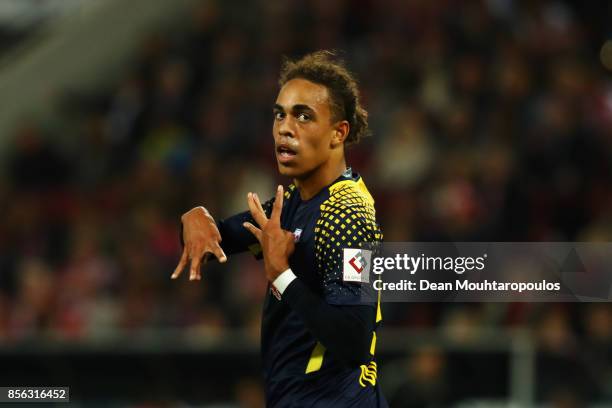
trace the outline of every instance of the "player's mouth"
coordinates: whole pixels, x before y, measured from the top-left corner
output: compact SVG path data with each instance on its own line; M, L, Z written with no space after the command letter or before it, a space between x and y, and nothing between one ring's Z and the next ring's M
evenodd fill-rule
M277 145L276 149L276 153L277 159L280 163L288 163L292 161L298 153L296 151L288 147L287 145L281 144L282 145Z

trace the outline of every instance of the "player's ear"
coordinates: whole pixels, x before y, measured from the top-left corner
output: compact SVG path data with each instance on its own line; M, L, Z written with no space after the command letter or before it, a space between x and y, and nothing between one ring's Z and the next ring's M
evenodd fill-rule
M334 125L333 133L331 143L331 147L334 148L338 146L343 144L347 137L350 131L350 126L347 120L343 120L338 122Z

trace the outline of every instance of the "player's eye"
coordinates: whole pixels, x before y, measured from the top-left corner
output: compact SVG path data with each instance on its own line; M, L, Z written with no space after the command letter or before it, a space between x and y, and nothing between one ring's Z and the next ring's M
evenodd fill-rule
M274 117L276 121L280 121L281 120L285 117L285 113L280 111L276 111L275 113L274 111Z
M299 115L298 113L297 119L301 122L305 122L310 120L312 118L306 113L300 113Z

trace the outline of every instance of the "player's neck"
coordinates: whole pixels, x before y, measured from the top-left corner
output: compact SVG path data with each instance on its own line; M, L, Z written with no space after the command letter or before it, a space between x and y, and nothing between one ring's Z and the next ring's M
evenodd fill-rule
M301 199L305 201L310 199L320 192L324 188L336 180L346 169L346 163L345 159L343 159L336 163L322 166L303 178L298 178L294 179L294 184L298 189Z

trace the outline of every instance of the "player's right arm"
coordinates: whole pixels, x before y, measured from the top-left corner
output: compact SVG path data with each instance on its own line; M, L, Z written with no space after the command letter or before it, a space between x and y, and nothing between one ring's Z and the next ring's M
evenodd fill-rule
M222 238L221 234L212 216L205 207L200 206L194 208L182 215L181 219L182 225L182 233L183 251L179 263L170 278L174 279L178 278L189 262L190 264L189 280L201 280L200 267L203 258L205 263L209 254L213 254L222 264L228 259L220 245Z
M256 239L242 226L246 222L254 222L249 211L242 212L217 222L205 207L199 206L188 211L181 216L182 228L181 238L183 245L183 252L178 265L172 275L172 279L178 278L187 265L190 264L190 280L201 280L200 266L202 262L206 263L210 258L215 257L222 263L227 262L227 255L243 252L250 250L257 258L261 257L261 249ZM269 215L274 198L263 204L263 211Z

